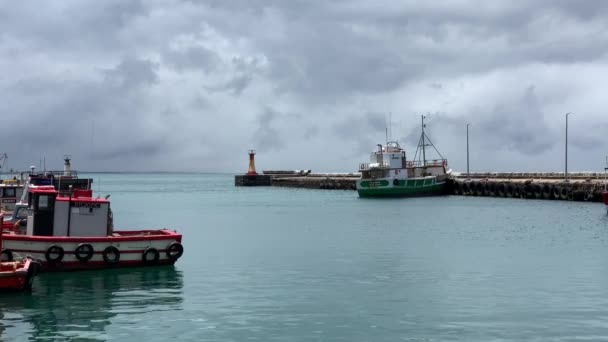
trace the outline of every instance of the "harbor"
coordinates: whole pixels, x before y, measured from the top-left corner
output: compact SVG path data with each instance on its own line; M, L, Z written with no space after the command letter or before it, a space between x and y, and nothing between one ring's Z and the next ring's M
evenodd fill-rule
M566 183L563 173L532 172L526 173L508 173L489 172L485 173L471 173L469 177L464 173L457 173L448 179L448 190L445 194L463 196L477 196L534 199L583 201L600 202L605 185L604 174L597 172L575 172L569 173L569 178ZM269 171L262 172L271 178L268 186L332 190L356 190L356 182L360 177L360 173L303 173L297 170Z
M267 186L333 190L357 190L359 197L412 197L445 195L574 201L603 202L608 205L608 156L604 172L567 172L567 153L565 172L470 172L469 167L467 137L467 172L456 172L449 168L447 159L443 157L425 132L425 116L421 115L421 132L417 147L411 159L407 158L406 151L395 141L390 141L387 128L386 144L377 144L377 149L371 152L369 162L359 163L358 172L344 173L318 173L309 169L299 170L264 170L261 175L257 173L255 163L255 150L249 150L249 162L247 174L235 175L235 186ZM436 154L435 160L427 158L429 151Z
M608 341L608 157L608 115L604 112L608 46L608 5L597 1L398 1L87 1L2 1L0 152L0 342L78 341L207 342L423 342Z

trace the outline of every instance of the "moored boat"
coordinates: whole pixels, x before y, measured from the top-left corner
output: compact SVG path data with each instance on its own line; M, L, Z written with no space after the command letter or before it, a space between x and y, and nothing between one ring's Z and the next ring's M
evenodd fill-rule
M38 262L26 257L18 261L0 262L0 291L24 291L31 290L33 281L38 272L40 266Z
M109 198L93 197L91 190L76 189L67 193L60 193L51 185L27 186L27 202L17 206L14 215L19 214L21 208L27 207L27 217L13 224L3 225L4 233L4 247L1 252L1 260L11 261L16 255L28 255L41 260L41 271L60 271L118 267L166 265L174 264L183 254L182 235L171 229L114 230L112 214Z
M0 212L7 214L11 213L14 209L16 204L22 195L23 189L23 184L20 180L16 179L4 179L0 181Z
M446 193L446 182L450 171L447 167L447 160L435 149L440 159L426 160L426 146L434 146L424 131L425 126L423 115L422 120L422 132L416 152L412 160L407 160L406 151L401 148L397 141L387 142L385 146L378 144L378 149L370 154L370 163L361 163L358 168L362 175L356 182L356 187L360 197L407 197L441 195Z

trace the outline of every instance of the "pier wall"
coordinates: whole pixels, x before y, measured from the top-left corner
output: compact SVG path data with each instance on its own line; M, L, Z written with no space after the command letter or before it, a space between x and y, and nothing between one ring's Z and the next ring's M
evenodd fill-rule
M317 189L344 190L356 190L355 182L360 178L360 173L313 173L309 170L298 170L294 171L263 171L264 175L268 175L272 177L271 186Z
M448 192L455 195L536 199L553 200L587 201L600 202L602 192L605 186L604 173L581 172L570 174L566 182L563 173L471 173L469 178L464 173L450 178Z

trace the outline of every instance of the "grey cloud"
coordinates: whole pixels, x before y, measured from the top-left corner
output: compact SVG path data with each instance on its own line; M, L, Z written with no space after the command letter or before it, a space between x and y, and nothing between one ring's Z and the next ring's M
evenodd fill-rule
M141 1L137 0L132 1L110 0L111 1L93 2L69 1L63 3L41 4L35 1L24 1L0 4L0 28L5 38L11 36L18 37L22 45L28 45L33 48L56 52L62 49L73 49L80 50L81 55L89 53L91 48L96 51L125 47L121 40L121 34L124 29L131 24L135 18L148 15L147 9Z
M525 91L522 97L517 102L508 104L500 104L496 105L491 114L484 119L480 124L482 131L486 132L486 136L489 141L494 141L496 148L502 148L513 149L525 154L537 154L546 151L552 147L556 140L556 135L545 119L535 94L535 87L529 86Z
M320 134L320 130L318 126L316 124L305 129L303 136L304 139L308 140L313 138L319 135Z
M189 48L184 51L179 51L171 50L166 52L163 59L167 64L176 67L179 71L184 72L192 70L199 70L205 72L210 72L215 70L221 62L220 57L215 52L203 47L198 46Z
M608 124L603 108L604 73L608 72L608 4L601 2L548 1L522 2L494 1L485 3L462 1L421 3L385 1L297 1L254 0L144 2L116 0L89 2L65 1L48 3L25 1L0 3L0 102L0 123L4 128L22 124L26 117L30 133L25 140L21 131L0 134L0 141L15 163L26 163L28 155L72 153L92 168L107 166L100 160L125 161L132 168L168 168L167 158L181 162L172 164L202 170L209 166L199 160L214 158L223 170L241 169L241 161L218 155L216 146L246 149L253 141L261 151L268 150L282 163L297 158L284 152L286 143L302 164L304 158L323 167L351 169L378 142L384 140L387 112L400 113L402 126L395 130L407 145L416 145L419 133L418 114L431 112L427 127L435 145L458 153L466 121L473 124L476 141L493 155L545 160L550 166L562 135L562 119L547 114L566 107L584 114L572 122L572 145L581 155L594 156L607 147L602 140ZM350 157L324 155L327 146L340 144L353 153Z
M106 81L113 85L125 88L134 88L145 85L150 85L155 83L159 80L156 71L158 65L148 60L144 60L130 57L121 61L114 69L108 70L105 73L106 77Z
M446 134L463 136L467 122L471 124L471 130L475 132L475 138L477 142L483 144L486 149L497 151L501 150L508 151L512 150L527 155L540 154L551 149L559 138L558 134L549 123L539 103L534 86L529 86L522 90L521 95L512 99L506 98L497 100L492 104L476 108L469 113L455 116L440 112L428 114L427 125L436 130L434 142L441 141L441 136ZM412 144L417 143L420 133L420 127L416 127L403 139Z
M280 119L280 114L271 108L266 108L256 117L257 127L254 134L254 140L259 150L264 150L269 151L276 150L280 150L286 147L280 134L276 126L276 122Z
M103 161L114 159L143 158L155 156L166 151L166 145L160 140L149 140L147 141L137 142L134 144L125 143L117 146L101 146L101 148L93 152L92 157L97 158Z
M332 125L332 131L341 141L341 145L350 146L354 144L350 149L350 156L355 157L359 157L366 154L375 148L376 144L385 140L387 124L387 117L386 113L374 112L368 112L361 114L348 116L343 119L336 122Z
M252 82L253 78L251 75L237 75L235 77L220 85L210 86L205 87L205 89L211 92L222 92L226 91L232 94L237 96L241 94L249 85Z

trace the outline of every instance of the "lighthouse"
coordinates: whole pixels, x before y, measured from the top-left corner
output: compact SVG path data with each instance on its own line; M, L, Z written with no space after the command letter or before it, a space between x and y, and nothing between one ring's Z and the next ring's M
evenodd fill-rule
M248 151L249 157L249 164L247 173L239 175L235 175L235 186L271 186L271 176L264 174L257 174L255 166L255 157L256 151L252 149Z
M247 173L247 175L257 175L257 173L255 167L255 160L254 162L255 154L256 154L255 150L249 150L249 165Z
M70 176L71 176L71 162L70 164L71 156L69 155L65 155L64 158L64 169L63 176L67 177Z

